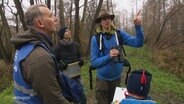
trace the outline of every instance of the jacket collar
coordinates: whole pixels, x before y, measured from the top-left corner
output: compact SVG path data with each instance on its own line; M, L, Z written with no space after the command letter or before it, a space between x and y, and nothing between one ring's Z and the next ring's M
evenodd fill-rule
M97 25L96 29L96 33L107 33L112 35L115 34L116 30L116 28L112 23L111 26L111 30L107 32L108 31L103 31L102 27L100 26L102 25Z

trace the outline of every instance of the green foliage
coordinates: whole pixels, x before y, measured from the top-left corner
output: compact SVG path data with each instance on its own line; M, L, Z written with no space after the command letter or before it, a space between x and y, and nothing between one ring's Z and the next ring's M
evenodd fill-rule
M13 83L10 87L3 91L0 95L0 100L1 104L14 104L13 100L14 102L13 93Z
M149 49L145 47L143 48L136 49L128 47L126 47L126 52L128 53L127 58L128 59L129 59L132 66L132 70L143 68L147 70L152 73L153 77L153 79L150 93L151 97L155 100L160 104L179 104L184 103L184 83L181 78L180 78L174 74L169 71L167 72L162 70L156 66L153 62L151 53Z

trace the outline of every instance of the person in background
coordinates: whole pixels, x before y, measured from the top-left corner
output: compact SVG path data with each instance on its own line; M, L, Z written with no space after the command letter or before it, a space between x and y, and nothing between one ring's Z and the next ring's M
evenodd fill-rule
M127 86L127 91L129 92L125 93L126 98L121 101L120 103L116 102L115 104L156 104L156 102L150 99L152 98L148 96L150 89L152 77L152 74L145 70L141 69L139 70L132 71L128 79Z
M119 57L119 55L121 50L119 50L116 48L122 45L126 45L134 47L142 47L143 45L144 38L141 24L141 20L137 15L134 21L135 26L136 34L135 36L132 36L126 32L122 30L117 29L113 24L112 22L115 16L107 11L106 9L101 9L100 13L95 22L96 22L97 26L96 27L96 34L92 37L91 42L91 65L97 69L97 73L96 92L96 97L98 104L109 104L112 102L114 93L117 86L120 86L121 72L123 71L123 67L124 63L122 62L115 62L114 58ZM98 35L102 36L100 38L100 44L96 37ZM122 39L121 44L116 37L120 37Z
M20 34L16 35L11 38L11 41L14 45L16 49L16 53L15 54L13 71L14 85L14 89L15 103L18 104L69 104L69 103L63 96L61 92L62 92L56 77L56 69L57 65L54 60L55 60L51 52L52 43L51 40L51 35L56 31L56 27L58 23L58 20L49 9L46 5L39 4L37 5L33 5L29 7L25 13L25 22L28 28L28 30Z
M69 72L71 72L71 70L69 69L67 69L68 65L69 64L73 63L78 62L78 64L80 67L83 66L84 63L81 55L81 50L79 44L77 42L73 41L71 31L68 27L64 27L60 29L58 33L59 38L59 42L58 43L54 49L54 53L56 57L57 61L61 63L59 66L60 66L60 69L69 70L70 70ZM81 77L81 75L76 73L74 77L71 78L75 80L83 87L83 93L81 98L81 102L80 100L79 104L85 104L87 103L86 98L86 96L83 84Z

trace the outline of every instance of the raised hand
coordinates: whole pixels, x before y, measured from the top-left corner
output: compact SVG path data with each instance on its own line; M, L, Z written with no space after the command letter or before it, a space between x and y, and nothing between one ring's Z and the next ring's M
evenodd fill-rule
M141 25L142 22L140 14L141 11L139 10L136 15L134 19L134 24L137 25Z

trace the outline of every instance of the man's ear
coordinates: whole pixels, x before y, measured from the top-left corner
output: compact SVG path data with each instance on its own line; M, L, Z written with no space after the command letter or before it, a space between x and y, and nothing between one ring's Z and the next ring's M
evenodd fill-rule
M43 23L41 19L36 19L35 22L36 26L41 28L44 27Z

